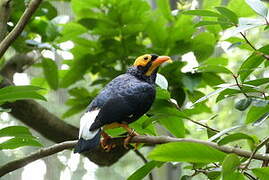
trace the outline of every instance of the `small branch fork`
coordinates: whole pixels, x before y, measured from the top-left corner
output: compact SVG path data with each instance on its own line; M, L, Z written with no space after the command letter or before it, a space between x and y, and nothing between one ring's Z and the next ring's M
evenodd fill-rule
M16 25L10 33L1 41L0 46L0 58L1 58L9 47L17 38L21 33L32 16L39 6L41 4L42 0L32 0L29 4L28 6L21 17Z
M261 154L256 154L257 150L265 144L269 139L269 137L265 140L259 145L258 146L256 151L252 152L246 151L241 149L228 146L219 146L215 143L202 140L195 139L181 138L175 138L164 136L136 136L131 139L130 143L144 143L150 145L154 145L167 143L172 142L189 142L193 143L202 144L212 147L226 153L233 153L238 155L238 156L265 161L269 161L269 155ZM8 173L25 166L26 165L34 161L57 153L66 149L70 149L74 147L74 145L78 142L75 140L73 141L67 141L45 148L43 148L34 153L31 154L21 159L10 162L0 167L0 177L1 177ZM122 137L120 138L114 138L109 141L109 143L114 143L118 145L123 145L123 139L126 137Z

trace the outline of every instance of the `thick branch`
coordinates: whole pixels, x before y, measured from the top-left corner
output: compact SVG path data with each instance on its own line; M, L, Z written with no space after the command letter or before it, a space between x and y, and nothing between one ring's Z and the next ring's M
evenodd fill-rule
M153 145L162 144L172 142L190 142L194 143L207 145L226 153L233 153L238 155L242 157L250 158L252 156L252 152L247 151L237 148L226 146L219 146L215 143L202 140L195 139L181 138L175 138L164 136L136 136L131 139L131 143L143 143ZM74 141L68 141L53 145L53 146L46 148L41 149L36 152L31 154L28 156L18 160L13 161L1 167L0 168L0 177L19 168L23 167L28 164L38 159L40 159L46 157L64 150L73 148L77 141L76 140ZM263 160L269 160L269 155L259 154L254 154L252 159ZM123 143L123 139L124 137L120 138L114 138L108 143L116 143L117 145L122 147ZM109 154L109 152L106 153Z
M15 41L20 34L23 30L26 25L36 10L39 6L41 4L42 0L32 0L29 4L28 6L21 17L16 25L13 29L5 38L0 44L0 58L2 57L8 48L12 43L14 41Z
M3 40L7 32L7 23L9 19L10 13L10 1L12 0L0 0L0 43Z

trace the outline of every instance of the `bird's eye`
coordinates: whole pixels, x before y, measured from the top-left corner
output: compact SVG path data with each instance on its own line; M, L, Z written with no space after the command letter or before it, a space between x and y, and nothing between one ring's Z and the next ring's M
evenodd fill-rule
M144 60L148 60L148 57L144 57Z

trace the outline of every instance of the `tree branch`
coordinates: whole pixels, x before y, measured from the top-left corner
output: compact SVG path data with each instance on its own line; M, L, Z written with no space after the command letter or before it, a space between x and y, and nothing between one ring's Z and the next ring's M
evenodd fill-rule
M25 10L23 14L16 25L13 29L4 39L0 44L0 58L2 57L8 48L12 43L14 41L15 41L20 34L23 30L26 25L36 10L39 6L41 4L42 0L33 0L29 3L28 7Z
M162 144L172 142L190 142L199 144L203 144L214 148L226 153L233 153L238 155L242 157L250 158L251 157L254 159L265 161L269 160L269 155L259 154L253 154L252 152L246 151L241 149L228 146L220 146L215 143L202 140L195 139L181 138L174 138L166 136L136 136L131 139L130 143L143 143L153 145ZM36 152L29 155L21 159L10 162L0 167L0 177L19 168L23 167L28 164L38 159L40 159L46 157L64 150L73 148L77 142L76 140L74 141L68 141L53 145L53 146L41 149ZM119 138L115 138L111 139L108 143L113 143L117 144L117 146L123 147L123 139L126 137L121 137ZM111 152L104 152L108 154Z
M0 3L0 43L3 40L7 32L7 23L9 19L10 15L10 1L12 0L1 0Z

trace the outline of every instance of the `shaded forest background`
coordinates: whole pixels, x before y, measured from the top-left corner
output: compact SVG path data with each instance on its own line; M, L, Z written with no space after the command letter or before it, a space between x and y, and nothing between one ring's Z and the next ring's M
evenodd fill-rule
M79 0L63 1L43 0L23 30L5 53L0 56L1 89L0 94L0 139L0 165L21 158L39 149L41 145L46 147L60 142L77 139L79 119L89 103L98 93L103 86L116 76L125 72L137 56L148 53L171 56L174 62L160 68L156 101L150 112L131 126L139 133L157 137L161 135L179 138L198 139L239 148L252 152L268 153L268 127L269 107L268 92L269 84L268 5L267 1L251 0L182 0L178 1L158 0ZM139 172L142 177L147 175L152 168L153 180L166 179L249 179L263 179L269 176L268 162L241 157L240 154L227 154L187 143L185 144L165 144L158 147L143 147L137 152L119 147L109 153L98 150L81 156L75 155L70 151L64 151L34 162L3 177L7 180L26 179L35 176L35 179L99 179L126 179L144 164L140 152L151 162ZM24 11L32 1L0 0L0 52L3 52L3 41L19 21ZM18 125L26 127L23 131L27 136L18 138L13 132L22 131ZM32 86L10 89L5 91L3 87L14 85L31 85ZM122 133L121 129L110 130L111 135L116 136ZM16 126L9 131L3 129L9 126ZM179 151L169 151L170 147ZM10 136L14 136L14 140L10 141ZM172 159L166 155L173 155Z

